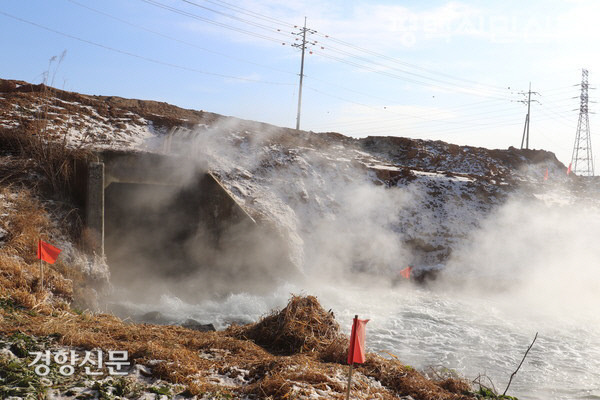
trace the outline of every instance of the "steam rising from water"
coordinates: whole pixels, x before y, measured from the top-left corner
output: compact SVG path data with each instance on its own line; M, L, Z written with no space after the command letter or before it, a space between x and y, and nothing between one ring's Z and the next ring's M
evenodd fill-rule
M600 211L597 206L571 200L562 205L549 205L543 202L515 196L483 222L481 229L474 231L463 247L454 252L441 282L437 282L435 293L453 299L458 295L464 305L458 310L449 310L443 321L450 321L460 316L467 335L456 344L459 353L470 353L474 347L480 356L489 356L487 365L498 376L509 373L518 364L520 355L535 332L539 331L540 337L520 374L521 382L515 390L528 398L599 398L600 394L600 261L600 247L595 243L600 234ZM486 364L468 359L458 363L467 371L477 364L483 369ZM548 191L545 197L566 197L564 189L557 187Z
M548 205L541 201L512 199L486 220L480 229L474 232L464 246L455 251L446 271L447 280L467 287L469 292L491 297L503 296L503 300L521 310L525 308L534 312L564 317L583 316L597 319L600 302L600 248L597 244L597 239L600 235L600 209L589 204Z
M485 218L477 229L463 227L466 237L455 247L442 276L425 288L404 284L393 287L390 280L415 257L403 243L407 210L419 210L422 231L435 231L441 219L421 202L423 189L398 187L388 189L374 185L367 172L350 159L365 156L358 151L322 142L310 143L273 131L247 133L245 125L225 123L202 131L193 147L194 155L182 168L199 169L200 161L214 172L239 202L252 208L261 219L273 221L275 232L284 237L297 273L282 271L282 260L273 261L273 242L257 236L249 258L248 247L227 246L227 251L210 258L217 268L188 274L152 294L158 302L124 303L134 313L159 310L176 322L190 317L222 328L233 322L252 322L274 308L283 308L291 292L317 295L324 308L332 308L343 328L349 328L354 313L372 319L368 326L368 346L372 350L392 352L408 363L420 368L439 364L458 370L471 378L486 372L502 390L537 330L541 335L508 393L532 399L563 398L600 398L600 315L600 247L594 242L600 235L600 211L596 206L568 201L566 205L549 205L528 193L517 193ZM204 256L206 244L198 232L187 237L184 247L191 264ZM573 199L564 188L556 188L556 195ZM149 273L151 286L161 278ZM178 290L188 288L184 301ZM194 297L194 288L203 293Z

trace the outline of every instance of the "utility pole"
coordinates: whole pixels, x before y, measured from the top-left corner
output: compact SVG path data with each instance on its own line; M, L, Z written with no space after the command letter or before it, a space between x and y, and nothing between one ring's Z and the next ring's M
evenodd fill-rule
M301 43L295 43L291 45L301 49L301 62L299 84L298 100L298 104L296 124L296 130L300 129L301 110L302 94L302 88L304 73L304 62L306 46L307 43L306 38L306 33L313 34L317 31L306 28L306 22L307 18L305 16L304 27L300 28L299 32L295 32L294 34L302 37Z
M588 80L588 70L582 68L582 75L580 101L579 117L574 146L571 163L573 173L585 176L594 176L594 170L590 132L588 110L588 91L589 87Z
M519 92L524 95L527 94L527 100L520 100L519 102L524 103L522 104L527 104L527 115L526 115L524 127L521 145L522 150L525 143L525 149L529 149L529 134L530 122L531 98L531 94L539 95L539 92L531 92L531 81L529 84L529 88L528 92ZM532 101L537 101L536 99Z

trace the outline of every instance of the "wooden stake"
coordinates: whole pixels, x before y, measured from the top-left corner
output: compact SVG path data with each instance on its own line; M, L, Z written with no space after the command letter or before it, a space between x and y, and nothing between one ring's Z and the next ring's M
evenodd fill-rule
M37 251L37 255L39 259L40 265L40 277L41 275L40 282L40 291L43 292L43 281L44 275L42 259L41 254L41 239L38 238Z
M41 282L40 286L41 290L41 292L43 292L44 280L44 275L43 264L41 258L40 259L40 268Z
M349 400L350 397L351 383L353 368L353 363L354 365L353 359L351 364L350 362L349 373L347 388L347 393L346 400ZM358 315L355 315L353 322L353 330L357 328L354 324L357 323L358 317ZM354 344L352 341L353 338L351 334L351 340L350 347L351 349Z
M346 400L349 400L350 398L351 381L352 377L353 368L353 364L350 364L349 369L349 374L347 388L347 393Z

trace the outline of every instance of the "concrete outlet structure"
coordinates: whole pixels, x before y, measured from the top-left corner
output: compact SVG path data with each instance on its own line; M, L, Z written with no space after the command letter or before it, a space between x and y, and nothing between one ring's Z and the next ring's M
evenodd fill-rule
M190 170L191 167L181 167L187 163L180 158L151 153L121 152L112 150L96 153L97 161L88 163L83 169L85 173L85 223L87 234L87 241L91 251L100 256L105 256L105 202L106 190L111 184L132 185L151 185L170 186L175 193L184 190L193 194L194 206L198 208L201 221L217 242L225 227L242 223L256 225L254 219L243 210L213 175L206 171Z
M100 256L104 256L104 178L105 164L100 162L92 162L88 164L87 172L88 171L87 177L85 209L85 219L89 242L93 252Z
M274 283L301 273L293 258L293 242L271 221L261 218L258 223L236 201L214 175L185 158L149 153L116 151L112 150L95 153L93 161L76 161L72 187L75 200L81 205L85 224L82 240L88 251L105 258L109 266L112 284L120 288L126 288L128 295L140 302L152 302L163 293L175 294L179 298L194 302L203 297L239 292L264 292L272 289Z

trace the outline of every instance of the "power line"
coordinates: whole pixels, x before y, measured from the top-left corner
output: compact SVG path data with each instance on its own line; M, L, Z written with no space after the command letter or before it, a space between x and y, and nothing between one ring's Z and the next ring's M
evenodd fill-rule
M578 110L573 109L572 110L570 105L569 107L570 109L566 110L562 109L560 110L556 107L552 105L554 103L548 103L544 102L543 106L545 107L554 114L560 117L565 119L569 119L573 116L573 112ZM573 103L575 99L570 99L571 103ZM564 107L566 106L561 106Z
M411 131L406 131L407 134L419 134L425 137L432 137L430 136L438 137L447 135L458 134L464 134L467 132L475 132L479 135L486 132L486 126L470 125L469 125L444 129L436 129L432 130L426 128L419 131L414 129ZM509 127L519 125L519 122L502 122L488 125L487 127L492 129L499 128Z
M568 127L571 127L571 124L568 123L566 118L559 116L561 115L554 114L549 111L547 111L542 107L540 108L540 112L541 112L549 118L556 122ZM560 119L556 117L560 117L565 119Z
M139 59L161 65L188 71L225 78L243 81L277 85L293 85L289 83L266 81L223 74L206 71L162 61L127 51L122 50L99 43L56 30L40 24L0 11L2 15L56 34L88 44L118 53Z
M280 39L261 34L251 31L216 21L173 7L167 5L153 0L139 0L148 4L185 16L198 20L234 31L273 42L280 43L281 41Z
M473 114L469 114L464 116L452 116L451 119L441 119L423 118L423 121L410 122L409 125L434 124L438 125L441 124L455 124L459 125L473 121L479 121L483 119L488 119L490 118L489 114L499 114L491 117L495 118L507 115L505 111L515 111L514 108L507 108L505 109L495 109ZM408 118L414 119L419 117L411 114L401 117L395 117L387 119L380 119L382 118L364 120L361 122L350 121L346 123L341 123L335 124L336 127L343 126L358 126L367 125L374 126L394 123L400 121L404 121Z
M224 1L216 0L218 1L208 0L203 0L206 2L217 5L224 8L241 13L245 15L254 17L269 22L281 25L290 28L297 28L299 27L288 22L284 21L252 11Z
M2 12L4 15L55 33L77 40L113 51L123 54L142 59L151 62L173 67L216 76L253 82L286 85L291 85L286 83L262 81L254 79L238 77L209 72L165 62L125 51L113 48L102 44L89 41L37 24L10 15ZM359 60L377 66L381 66L391 70L393 70L419 77L428 80L445 84L457 86L462 92L467 92L473 89L471 88L466 88L450 82L407 71L387 65L382 63L374 62L367 58L365 58L337 48L329 45L327 49L337 53L349 56L353 60ZM209 19L193 14L178 10L179 12L171 10L170 8L174 9L173 7L151 0L141 0L147 3L183 15L189 16L193 15L194 18L222 27L261 38L279 42L277 38L270 37L225 24L218 23ZM120 21L147 31L164 37L173 40L207 51L244 62L248 62L262 67L269 68L269 67L250 61L236 58L217 52L202 48L191 43L180 40L140 26L138 25L132 24L111 15L110 17ZM446 90L450 90L446 87L412 79L412 83L416 83L432 87L437 87ZM454 121L438 120L429 118L421 118L425 121L443 123L453 123L460 124L465 122L464 120L460 122ZM447 76L451 79L474 83L480 86L480 83L459 78L453 77L450 75L440 73L441 76ZM219 12L206 7L201 6L187 0L181 0L186 3L198 6L213 12ZM254 26L271 31L275 31L267 25L261 24L254 24ZM374 68L358 63L348 64L351 65L356 64L355 65L367 70ZM396 74L390 74L394 76L387 75L387 76L411 82L411 81ZM234 18L241 22L253 25L253 21L249 21L245 19ZM557 92L570 88L572 86L560 88L548 89L548 91L553 90ZM483 96L498 100L487 100L490 101L505 101L508 99L500 98L496 98L489 96ZM405 64L415 68L427 71L431 71L426 69L406 63ZM503 91L506 89L499 89L489 85L484 85L494 89L495 90ZM237 7L230 4L230 3L220 2L228 5L232 8ZM280 72L291 74L289 71L277 70ZM470 116L482 115L487 113L480 113L471 115ZM560 96L559 92L549 96ZM214 4L218 4L214 1L204 0ZM224 13L219 13L221 14L230 17L233 17ZM321 81L329 84L336 85L322 80ZM90 9L92 8L77 4L86 8ZM347 90L353 91L353 89L343 88ZM74 0L68 0L76 4ZM497 112L495 109L489 112ZM411 118L416 118L413 116L407 115ZM355 48L361 49L359 46ZM363 104L354 102L357 104ZM343 86L335 85L341 87Z
M145 2L179 14L198 19L211 23L215 23L215 22L191 13L180 10L152 0L141 0ZM197 4L188 0L181 0L187 3L192 4L205 9L239 20L246 23L253 23L247 20L238 18L229 14L219 12ZM219 26L249 34L250 32L245 30L241 30L230 26L226 24L216 23ZM431 86L436 86L420 81L412 80L413 82ZM299 112L301 107L301 88L299 91ZM301 47L306 50L306 42L304 37ZM379 72L370 67L362 66L364 69L365 67L374 72ZM401 79L403 78L393 74L387 74L387 75ZM300 78L301 81L303 77L303 71L301 71ZM356 66L361 66L360 64L354 63L350 63ZM260 27L268 29L268 28L261 24ZM299 120L299 115L297 118L297 127ZM343 61L345 61L335 57L333 58ZM303 69L303 62L301 65L301 70ZM437 86L443 89L448 89L443 87ZM432 79L427 77L423 77L427 79ZM376 63L374 65L382 65ZM365 61L369 62L371 61L367 60ZM264 35L259 35L260 37Z
M365 128L357 130L350 130L350 132L354 132L367 133L371 134L396 132L401 131L405 135L411 135L426 136L437 135L435 136L450 134L461 133L461 134L469 131L486 132L485 130L518 125L521 123L516 122L512 119L487 124L465 124L460 126L446 127L439 127L435 129L432 129L426 126L420 127L405 127L401 126L396 128L387 128L371 129Z
M272 68L246 60L233 57L217 52L203 48L191 43L151 30L139 25L131 23L122 19L106 13L81 4L73 0L68 0L75 4L99 13L127 24L150 32L184 44L188 45L226 57L249 63L267 68L286 73L290 73L290 72ZM163 8L167 7L168 10L190 17L202 17L171 7L162 4L151 0L151 4ZM180 0L186 3L194 5L217 13L218 11L202 6L194 2L187 0ZM218 12L221 14L248 23L253 23L250 21L240 19L228 14ZM418 82L424 85L430 85L430 84L413 80L414 83ZM381 64L374 63L377 65L383 65ZM437 87L447 89L440 86ZM206 18L201 20L206 21ZM149 1L143 0L141 0L147 2ZM293 44L291 45L299 47ZM317 31L312 30L313 32Z
M452 92L452 91L484 98L493 98L503 100L507 100L506 98L502 98L483 94L474 93L468 88L462 88L462 90L451 89L437 85L428 83L414 79L408 78L372 67L326 54L320 53L322 52L312 51L316 54L318 54L323 57L329 58L348 65L361 69L376 73L381 75L408 82L431 87L436 87L448 91Z
M278 39L215 21L153 0L140 0L149 4L186 16L219 26L225 28L267 40L274 41L278 41ZM371 67L337 57L318 52L318 55L359 68L368 70L379 74L413 83L440 88L444 90L452 91L456 89L441 86L421 81L414 79L410 79ZM448 82L392 67L366 59L338 49L332 48L332 51L344 54L357 59L361 59L368 63L378 66L383 66L389 69L394 69L406 74L418 76L428 80L440 82L452 86L457 86L461 92L482 97L493 97L488 95L476 92L477 89L467 88L463 88L452 82ZM184 2L237 20L255 26L274 32L280 30L261 24L257 24L252 21L206 7L200 5L190 0L181 0ZM495 90L502 90L504 93L504 89L492 88ZM391 59L395 61L399 60ZM241 7L236 8L241 9Z
M559 121L558 117L559 118L564 122L566 121L571 122L572 120L564 115L565 113L555 111L555 110L549 107L544 103L540 103L541 107L540 109L541 111L546 112L545 110L547 110L548 115L552 115L557 121Z
M575 84L564 86L552 88L546 89L545 88L545 92L561 91L567 89L572 89L575 87L579 86L579 83Z
M446 77L453 80L462 81L482 86L486 86L490 89L504 94L507 89L481 83L425 68L396 59L352 44L315 31L315 33L327 39L351 48L368 53L395 63L406 66L433 74ZM381 66L411 75L452 86L460 86L454 83L393 67L378 63L357 55L337 48L333 46L327 46L327 49L342 54L376 65ZM288 27L292 26L290 23L277 19L222 1L203 0L205 1L250 16ZM240 21L253 24L253 22L239 17L202 6L190 0L180 0L185 2ZM267 26L261 25L261 27L271 30L272 28ZM340 58L328 57L340 61ZM298 28L295 24L293 28Z
M304 86L317 93L319 93L328 97L332 97L345 102L354 104L358 105L375 110L380 111L380 109L369 105L352 100L341 97L340 96L325 92L307 85ZM411 118L420 119L426 122L435 122L455 124L463 124L457 121L437 120L429 118L418 116L393 112L395 114L405 118ZM486 126L491 124L480 124Z
M436 112L429 112L421 114L405 115L402 116L414 117L412 116L422 117L426 116L429 117L436 115L447 114L454 111L460 111L472 109L485 109L491 107L497 107L498 103L505 102L505 100L489 99L472 103L464 104L459 106L446 108L442 111ZM362 118L348 121L348 124L355 123L371 122L380 120L380 118L372 117L374 118ZM320 126L334 125L336 123L332 122L330 123L321 124ZM386 110L391 108L395 105L391 105L382 107ZM403 104L398 104L401 106L406 106ZM355 91L347 88L354 93ZM352 100L345 99L349 102ZM430 120L429 118L425 118L423 119ZM380 112L381 109L377 108ZM310 78L314 80L314 77ZM477 113L472 115L478 115ZM393 119L399 119L398 117ZM339 86L344 89L346 88Z
M125 24L157 35L192 47L228 58L248 63L280 72L291 74L293 73L260 64L247 60L234 57L198 46L196 44L185 41L179 39L145 27L141 25L135 24L128 21L105 12L82 4L74 0L67 0L74 4L91 11L105 16ZM355 91L342 86L333 84L346 90ZM313 79L330 84L330 83L313 77ZM359 92L357 92L369 96L371 95ZM187 2L187 0L181 0Z
M422 67L414 64L408 63L399 59L382 54L333 37L330 35L317 32L315 33L323 38L347 47L352 48L361 52L373 55L401 65L433 74L446 77L450 79L489 87L491 89L503 92L504 93L507 89L503 87L489 85L455 76L445 73ZM240 13L287 27L299 28L297 26L286 21L269 16L220 0L203 0L206 2ZM333 46L327 46L329 50ZM427 77L427 79L436 79L432 78Z
M405 74L439 83L447 86L442 86L425 82L421 80L410 79L404 79L411 82L439 88L454 90L452 87L457 87L464 90L465 87L455 83L435 78L430 77L403 69L372 61L364 57L355 55L349 52L335 48L336 47L326 46L321 49L332 51L336 53L348 56L354 59L362 61L376 66L377 67L382 67L388 70L396 71ZM323 56L322 52L314 52L317 54ZM336 58L339 61L344 59ZM381 70L375 69L376 72ZM490 93L493 94L500 94L498 93ZM333 58L332 56L327 58Z
M478 129L480 130L486 127L493 128L505 126L515 126L521 124L518 122L509 122L515 120L512 118L502 120L494 121L493 123L485 124L466 124L463 126L458 126L447 128L433 130L428 130L428 132L433 132L448 133L464 129ZM370 130L368 131L372 132L381 132L390 131L390 128L380 128L382 129ZM546 121L550 121L550 118L540 118L536 120L541 122ZM409 127L412 131L416 131L416 129L427 129L426 127L420 128L413 128ZM545 138L551 139L545 135L541 133ZM553 143L558 144L557 141ZM402 128L405 129L404 125Z
M118 21L122 23L154 34L173 41L207 52L233 60L250 64L278 72L295 75L295 73L265 65L249 60L233 56L213 50L205 48L194 43L179 39L148 28L144 26L132 23L126 20L105 12L80 3L74 0L66 0L76 5L107 17Z
M552 104L558 107L566 107L565 103L569 103L572 105L574 102L574 100L579 98L578 96L576 97L572 97L556 99L550 99L546 98L542 93L542 98L543 98L545 103L546 102Z
M398 99L391 99L375 95L343 86L341 85L318 78L312 75L306 75L305 73L305 78L326 84L332 86L354 93L369 97L375 99L385 101L387 107L394 106ZM480 106L482 103L508 101L504 99L497 99L493 99L479 100L475 102L470 103L459 106L453 107L448 108L447 110L452 110L465 109L470 108L474 106Z
M294 74L291 72L282 70L256 63L255 62L230 56L226 54L207 49L197 45L162 33L137 24L132 23L116 16L80 3L74 0L66 0L76 5L118 21L124 24L146 31L165 38L171 40L208 52L239 61L248 63L280 72L290 74ZM345 88L342 86L333 84L344 89L354 91L351 89ZM313 79L328 83L322 80L313 77ZM370 95L361 92L357 92L368 96ZM188 0L181 0L186 2Z
M345 133L352 135L352 133L369 134L384 132L388 132L401 130L406 135L416 134L421 137L425 137L438 136L443 134L462 133L476 131L479 135L485 127L492 128L516 126L519 122L513 122L514 118L509 118L488 123L469 123L467 122L481 120L481 118L476 118L471 120L455 121L451 121L461 126L456 126L448 128L436 129L431 129L427 127L419 128L403 125L395 129L392 127L387 127L375 128L369 127L354 129L344 130ZM318 93L344 101L380 111L380 109L361 103L324 92L309 86L305 86L309 89ZM541 132L543 137L558 145L558 143ZM452 122L450 121L438 120L439 123ZM539 117L539 121L546 121L547 119ZM431 121L425 121L420 124L422 124ZM493 112L496 110L492 110L488 112Z
M395 63L409 67L427 72L433 74L447 77L454 80L485 86L498 91L504 91L508 89L500 87L480 83L475 81L458 77L453 76L448 74L426 68L400 60L396 58L392 57L370 50L336 38L330 36L325 34L319 34L325 38L331 40L335 42L354 49L363 52L391 61Z
M271 26L266 25L233 15L206 7L192 1L188 0L180 0L183 2L196 7L224 16L228 18L236 20L250 25L276 33L284 35L277 29L275 29Z
M329 36L320 34L322 36L333 41L395 62L425 71L443 76L447 76L451 79L474 83L480 85L480 83L474 81L462 79L448 74L440 73L395 59ZM223 1L217 1L205 0L205 1L236 12L272 23L287 27L291 27L290 23L258 13L243 8ZM444 84L457 85L453 83L392 67L379 63L370 60L331 46L327 46L329 50L372 64L399 71L411 75L438 82ZM276 31L271 26L260 24L239 17L203 6L189 0L181 0L184 2L230 18L271 31ZM352 62L348 62L337 57L325 55L324 56L360 68L378 72L367 66ZM547 92L562 92L578 85L570 85L562 87L548 89ZM421 81L403 79L410 82L447 89L447 88ZM505 91L505 89L488 85L484 85L496 90ZM469 90L462 87L458 87L464 92ZM549 96L555 96L560 95L559 93L554 93ZM400 76L394 76L397 78L402 79ZM352 89L343 89L352 91ZM484 95L482 97L490 97ZM278 33L281 30L277 29Z

